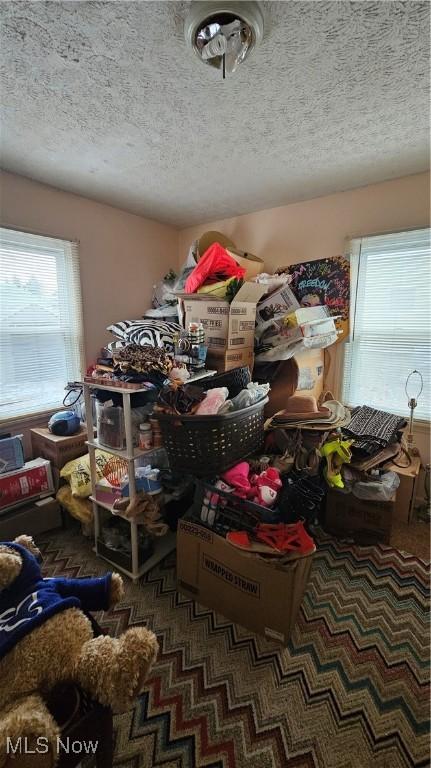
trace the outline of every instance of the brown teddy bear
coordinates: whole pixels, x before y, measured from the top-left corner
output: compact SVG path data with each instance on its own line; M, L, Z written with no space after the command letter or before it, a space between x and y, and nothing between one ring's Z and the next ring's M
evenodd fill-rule
M0 766L26 766L50 768L56 764L59 728L43 700L57 684L63 682L76 683L94 699L118 712L130 708L136 696L141 692L148 673L157 655L158 647L155 635L144 627L130 628L118 640L105 635L94 637L91 618L85 614L90 611L106 610L120 600L124 594L122 578L117 573L109 573L102 577L88 579L42 578L39 561L40 553L29 536L20 536L13 542L0 542ZM47 754L12 756L10 744L16 745L20 736L30 747L40 737L49 745Z

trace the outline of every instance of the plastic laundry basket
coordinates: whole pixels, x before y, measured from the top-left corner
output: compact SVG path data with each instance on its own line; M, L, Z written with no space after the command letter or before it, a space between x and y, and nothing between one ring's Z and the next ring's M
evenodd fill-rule
M248 386L246 385L251 382L251 374L248 366L243 366L232 369L201 380L197 383L206 391L213 388L220 387L228 387L230 400L237 395Z
M171 469L199 477L214 477L256 451L262 448L264 440L264 408L269 398L265 398L257 403L246 408L223 415L189 416L170 415L161 413L155 414L159 422L163 440L163 445L168 455Z

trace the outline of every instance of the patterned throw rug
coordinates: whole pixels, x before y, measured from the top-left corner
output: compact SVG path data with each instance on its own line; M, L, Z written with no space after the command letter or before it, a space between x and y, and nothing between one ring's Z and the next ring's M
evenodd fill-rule
M127 582L125 601L110 613L97 615L103 627L115 634L143 622L157 633L161 649L158 662L135 709L115 718L115 767L120 768L200 768L393 768L429 765L429 700L428 567L424 562L389 547L354 547L324 537L316 554L311 577L296 628L287 648L282 648L243 629L175 592L175 559L172 554L137 586ZM45 575L86 576L103 572L104 562L95 558L90 545L80 534L68 531L48 536L38 542L44 554Z

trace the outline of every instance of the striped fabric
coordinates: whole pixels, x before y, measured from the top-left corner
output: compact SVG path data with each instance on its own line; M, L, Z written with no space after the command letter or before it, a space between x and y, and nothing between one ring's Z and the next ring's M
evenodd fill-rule
M143 622L157 633L161 651L151 677L134 710L116 717L115 768L201 768L425 768L429 766L429 660L428 603L429 567L419 559L386 546L356 548L323 536L314 560L311 578L294 633L286 649L247 631L175 592L175 558L170 556L137 586L126 580L125 600L108 614L97 614L98 621L114 635ZM105 565L92 554L91 543L69 530L42 541L46 575L83 576L102 573Z
M130 343L134 343L140 345L150 345L156 347L164 347L169 351L173 351L174 347L174 335L179 333L182 329L177 323L158 320L123 320L106 327L108 331L121 340Z

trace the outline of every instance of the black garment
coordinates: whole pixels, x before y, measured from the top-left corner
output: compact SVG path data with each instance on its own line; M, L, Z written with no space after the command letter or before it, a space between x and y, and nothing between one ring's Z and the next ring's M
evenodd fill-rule
M398 416L366 406L362 406L353 410L351 420L347 427L343 428L343 432L346 436L355 439L354 447L358 450L371 455L375 453L390 444L397 441L398 437L398 433L406 424L406 420Z

